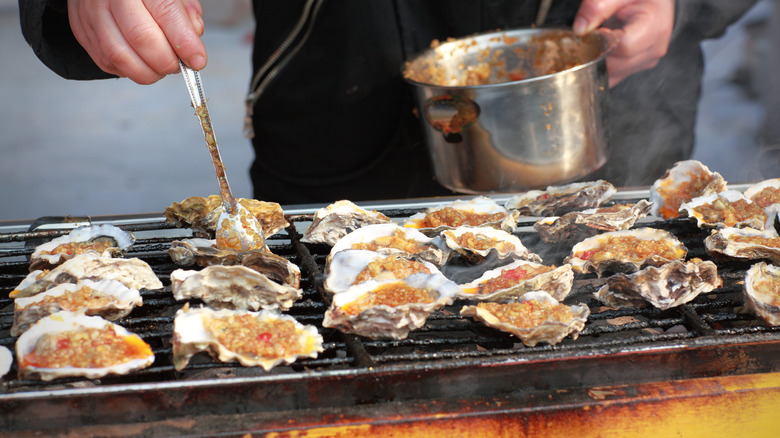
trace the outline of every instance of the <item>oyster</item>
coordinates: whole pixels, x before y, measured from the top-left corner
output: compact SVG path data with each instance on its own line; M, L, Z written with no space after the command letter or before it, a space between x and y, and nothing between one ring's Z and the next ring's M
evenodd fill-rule
M485 301L504 301L513 300L531 291L543 291L548 293L557 300L562 300L571 292L574 276L571 266L567 264L557 267L526 261L519 260L507 265L487 271L474 281L459 285L459 290L458 298Z
M718 275L716 265L710 261L703 261L699 259L693 259L687 262L675 260L659 267L651 266L631 274L616 274L608 278L606 284L599 289L594 295L598 300L609 306L616 307L631 306L640 307L648 303L659 309L663 310L684 304L692 300L700 294L709 292L721 286L723 282Z
M672 168L667 170L664 176L654 182L650 190L650 200L653 204L651 214L666 219L676 218L680 216L679 208L682 203L701 196L718 193L726 190L728 184L719 173L710 171L708 167L696 160L684 160L676 163Z
M602 180L597 181L576 183L560 186L550 186L545 190L534 190L512 197L505 205L507 209L516 209L522 216L536 216L540 217L553 216L559 216L569 212L598 206L612 199L616 192L615 187L609 182Z
M9 296L15 298L20 298L34 295L61 283L74 283L80 280L89 279L97 281L114 279L133 289L159 289L163 287L162 283L148 264L137 258L112 258L102 257L92 252L87 252L74 257L48 272L40 271L31 272L28 276Z
M197 237L203 237L212 238L216 230L218 219L224 211L221 197L217 195L211 195L207 197L200 197L196 196L188 198L179 203L175 202L164 210L165 222L178 227L191 228ZM240 198L236 201L250 211L261 224L265 238L275 234L289 226L282 209L278 203L268 202L245 198Z
M323 351L323 339L314 326L301 324L292 317L273 311L265 310L258 312L222 309L217 311L207 308L190 309L186 304L183 309L178 310L174 320L173 345L173 361L175 369L179 371L187 366L191 357L200 352L207 352L211 357L223 362L237 360L242 366L262 366L266 371L282 363L289 364L300 358L316 358L318 354Z
M464 226L444 231L440 234L449 248L470 260L478 263L486 258L493 252L498 259L520 259L538 262L542 261L540 256L529 251L518 237L503 230L484 227L473 227Z
M57 378L78 376L94 379L110 374L126 374L147 367L152 364L155 358L150 346L137 335L116 324L97 316L87 316L82 313L61 311L43 318L34 324L17 339L16 346L19 379L38 378L47 381ZM94 348L95 343L106 346L105 350Z
M325 313L323 326L337 329L342 332L354 334L374 339L405 339L410 331L422 327L432 311L452 303L458 289L456 284L442 275L415 274L402 280L365 281L334 295L331 306Z
M700 228L747 227L758 229L773 229L774 215L766 212L763 208L749 200L740 192L733 190L697 197L688 202L683 202L680 207L680 212L695 220Z
M590 313L589 308L583 304L568 306L560 303L546 292L534 291L521 296L519 301L507 303L480 303L474 306L464 306L461 310L461 315L470 317L481 322L487 326L506 332L518 337L527 346L532 347L541 342L545 342L551 345L557 344L567 336L577 339L584 326Z
M13 356L10 350L4 346L0 346L0 379L4 376L9 372L11 367L13 363Z
M616 204L611 206L594 208L576 212L570 212L558 217L550 217L539 220L533 226L539 234L541 239L547 242L558 242L580 240L607 231L625 230L631 228L637 220L648 215L652 204L646 200L641 200L633 204Z
M744 195L749 199L764 209L774 205L780 207L780 182L780 178L775 178L762 181L752 185L745 190Z
M429 236L438 235L441 231L462 226L471 226L490 227L512 232L516 229L517 213L509 211L487 196L479 196L467 201L459 200L436 207L429 208L408 218L404 222L405 227L417 229Z
M107 280L95 281L86 279L73 283L62 283L33 296L25 298L17 298L14 302L14 321L11 330L11 336L18 336L38 320L61 310L75 312L82 311L89 316L98 315L112 322L127 315L136 307L142 305L142 298L139 291L128 287L116 280Z
M258 310L262 308L288 310L302 295L301 291L294 287L278 284L259 272L243 266L231 266L213 265L199 271L178 269L172 272L170 277L172 292L176 300L199 299L213 308L242 309Z
M744 291L745 301L749 309L770 325L775 326L780 325L780 267L762 262L753 265L746 273L744 287Z
M132 233L123 230L113 225L105 224L101 225L92 225L75 228L69 233L36 247L31 257L29 270L50 269L79 254L89 251L94 251L105 257L116 257L121 256L133 245L135 238Z
M363 250L344 250L335 254L328 266L326 279L323 285L324 289L331 293L339 293L358 283L371 280L403 279L415 273L436 274L441 274L437 267L430 262L413 260L397 255L384 255L376 252Z
M687 248L673 234L664 230L644 227L635 229L609 232L588 238L574 245L569 256L564 259L564 263L570 263L575 273L582 273L595 272L599 276L608 271L619 273L635 272L645 266L659 266L673 260L683 260L687 254Z
M780 239L774 231L766 230L758 230L750 228L732 228L728 227L714 231L704 239L705 248L710 255L717 257L724 257L746 260L753 260L766 259L774 263L780 264Z
M450 256L450 254L440 237L428 237L416 229L402 227L394 223L368 225L354 231L341 239L332 247L327 260L328 265L335 254L341 251L349 249L360 249L378 252L387 255L398 255L428 261L438 266L444 265Z
M312 224L308 227L301 239L303 243L320 243L332 246L341 238L354 230L366 225L391 222L390 218L379 212L366 210L347 200L341 200L315 211Z

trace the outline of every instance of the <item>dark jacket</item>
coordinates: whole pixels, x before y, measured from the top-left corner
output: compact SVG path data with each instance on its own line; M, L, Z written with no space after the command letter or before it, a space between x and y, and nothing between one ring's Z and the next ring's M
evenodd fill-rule
M283 203L330 202L343 198L355 200L414 197L452 194L435 182L420 130L420 123L414 115L412 89L400 78L403 61L429 47L431 41L500 29L531 26L540 1L456 0L324 0L305 43L264 90L254 107L253 127L256 158L251 170L256 198ZM703 66L700 41L722 35L726 28L752 6L755 1L710 0L678 1L675 31L668 55L655 68L633 75L609 91L609 161L602 169L584 179L604 178L618 186L649 185L677 161L691 157ZM66 11L59 1L19 0L23 34L43 63L59 74L70 79L93 79L110 77L95 66L68 30ZM257 23L253 61L255 71L265 63L299 19L305 0L255 0L253 4ZM570 27L580 0L555 0L545 25Z

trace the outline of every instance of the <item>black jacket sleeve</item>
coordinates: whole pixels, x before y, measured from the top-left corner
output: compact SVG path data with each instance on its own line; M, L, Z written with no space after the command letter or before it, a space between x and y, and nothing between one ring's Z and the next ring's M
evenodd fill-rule
M724 34L728 27L740 18L755 4L758 0L677 0L675 35L684 32L699 40L718 38Z
M24 38L31 47L36 55L46 66L59 75L67 79L84 80L112 78L117 77L103 71L97 66L84 49L78 42L71 31L68 19L66 0L19 0L20 23Z

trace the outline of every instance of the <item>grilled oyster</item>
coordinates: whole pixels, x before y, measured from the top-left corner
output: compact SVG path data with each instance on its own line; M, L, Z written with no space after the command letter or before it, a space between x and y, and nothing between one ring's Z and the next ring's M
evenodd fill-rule
M560 242L584 239L606 231L616 231L629 229L635 224L637 220L648 215L652 204L646 200L641 200L633 204L616 204L611 206L594 208L576 212L570 212L558 217L550 217L539 220L533 225L543 241L550 242Z
M9 296L16 298L28 297L41 292L61 283L74 283L80 280L90 279L96 281L114 279L133 289L158 289L163 287L162 283L148 264L137 258L112 258L102 257L95 253L88 252L79 255L65 262L51 271L32 271L28 276Z
M328 264L336 253L349 249L360 249L378 252L387 255L398 255L428 261L438 266L444 265L450 256L450 254L440 237L432 238L426 236L416 229L402 227L394 223L368 225L354 231L341 239L332 247L328 257Z
M687 248L672 234L664 230L644 227L635 229L609 232L585 239L573 246L570 255L564 259L564 263L570 263L575 273L596 272L599 276L608 271L619 273L635 272L645 266L659 266L673 260L683 260L687 254Z
M177 269L171 273L171 288L175 299L180 301L195 298L200 299L212 308L243 309L258 310L262 308L288 310L302 295L301 291L294 287L278 284L259 272L243 266L231 266L213 265L198 271Z
M354 230L366 225L391 222L390 218L379 212L366 210L347 200L341 200L315 211L312 224L308 227L301 239L303 243L320 243L332 246L341 238Z
M780 204L780 178L774 178L762 181L752 185L744 191L744 195L749 199L758 205L763 208L767 208L771 206Z
M323 286L325 290L331 293L339 293L356 284L369 280L375 280L402 279L416 273L435 274L441 274L437 267L430 262L413 260L397 255L384 255L376 252L363 250L344 250L335 254L328 266L327 276Z
M653 204L651 214L666 219L676 218L680 216L679 208L682 203L690 201L694 198L711 194L719 193L727 189L727 183L719 173L710 171L708 167L696 160L684 160L676 163L672 168L667 170L664 176L654 182L650 190L650 200Z
M780 264L780 239L774 231L766 230L758 230L750 228L723 228L712 232L704 241L707 252L714 257L723 257L746 260L755 260L766 259L774 263Z
M758 229L773 229L774 215L766 212L763 208L749 200L740 192L732 190L698 197L688 202L683 202L680 207L680 212L695 220L700 228L748 227Z
M692 300L700 294L709 292L722 285L722 280L718 275L716 265L710 261L703 261L699 259L693 259L687 262L675 260L658 267L651 266L631 274L615 274L607 279L607 283L594 294L598 300L609 306L616 307L630 306L641 307L648 303L659 309L663 310L684 304Z
M569 212L599 206L612 199L616 192L615 187L609 182L602 180L589 182L575 183L559 186L551 186L544 190L534 190L512 197L505 205L507 209L516 209L521 215L542 217L563 215Z
M11 367L13 363L13 356L10 350L4 346L0 346L0 379L4 376L9 372Z
M150 346L139 337L120 326L97 316L87 316L82 313L61 311L43 318L34 324L17 339L16 346L19 379L38 378L46 381L58 378L78 376L94 379L110 374L126 374L147 367L152 364L155 358ZM107 348L95 348L97 344Z
M458 298L485 301L506 301L513 300L531 291L543 291L548 293L557 300L562 300L571 292L574 276L571 266L567 264L557 267L527 261L519 260L507 265L487 271L474 281L459 285L459 291Z
M105 257L116 257L121 256L133 245L135 238L133 234L110 224L84 226L73 229L70 233L54 239L35 248L30 261L30 271L42 269L50 269L79 254L89 251L93 251Z
M542 260L540 256L529 251L518 237L503 230L484 227L471 227L464 226L449 230L445 230L441 234L447 247L474 262L478 263L488 257L493 252L498 259L519 259L528 260L540 263Z
M517 221L517 214L499 205L491 198L484 196L479 196L467 201L459 200L450 203L427 209L408 218L404 222L405 227L417 229L427 236L435 236L444 230L456 228L462 226L475 226L496 228L511 232L515 230Z
M19 298L14 301L14 321L11 330L11 336L18 336L38 320L61 310L76 312L81 311L90 316L97 315L109 320L114 321L127 315L136 307L142 305L142 299L138 290L130 288L115 280L103 280L99 281L81 280L76 283L67 283L59 284L36 295L25 298Z
M744 287L744 291L745 301L749 309L762 319L768 324L774 326L780 325L780 267L762 262L753 265L746 273Z
M432 311L452 303L458 289L456 284L442 275L415 274L402 280L365 281L334 295L331 307L325 312L323 326L337 329L345 333L350 333L374 339L405 339L410 331L422 327Z
M188 198L179 203L175 202L164 210L165 222L178 227L191 228L197 237L213 238L219 217L225 211L220 195L211 195L207 197L200 197L196 196ZM240 198L236 200L251 212L261 224L265 238L275 234L289 226L282 209L278 203L268 202L245 198Z
M480 303L474 306L464 306L461 310L461 315L470 317L488 326L511 334L518 337L527 346L532 347L541 342L545 342L551 345L557 344L567 336L577 339L584 326L590 313L589 308L583 304L568 306L560 303L545 292L537 291L524 294L518 301L507 303Z
M260 366L267 371L279 364L290 364L300 358L316 358L318 354L323 351L322 345L323 339L314 326L301 324L292 317L273 311L265 310L258 312L222 309L217 311L207 308L190 309L186 304L185 307L177 311L174 321L173 344L173 361L175 369L180 371L187 366L191 357L200 352L206 352L213 358L222 362L237 361L244 366Z

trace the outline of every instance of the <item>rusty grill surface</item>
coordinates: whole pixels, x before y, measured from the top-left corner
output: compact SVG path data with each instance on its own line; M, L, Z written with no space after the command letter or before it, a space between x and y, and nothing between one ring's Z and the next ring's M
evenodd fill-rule
M411 332L407 340L379 341L348 335L321 326L329 298L321 289L328 246L301 244L298 239L311 222L312 213L289 214L290 228L268 239L273 252L301 266L303 297L287 313L302 323L315 325L324 338L324 352L314 359L306 359L265 372L260 368L246 368L234 363L220 363L203 354L196 355L182 372L173 370L171 341L175 311L184 304L172 298L169 274L178 268L166 253L172 241L190 236L189 231L169 227L161 217L105 219L135 234L136 242L126 257L137 257L150 264L165 286L162 290L142 291L143 305L117 323L138 334L152 346L156 359L151 367L125 376L110 376L97 380L73 378L45 382L17 379L16 363L0 383L0 423L12 430L40 427L44 419L48 427L75 425L81 422L138 422L180 415L292 411L408 400L484 396L579 386L773 372L780 370L780 328L767 326L743 307L742 288L747 262L716 261L723 286L680 307L663 311L649 307L617 309L604 307L591 296L605 280L592 275L576 276L573 290L564 303L587 303L592 313L578 339L565 338L559 345L526 347L514 337L458 315L462 301L433 313L423 328ZM8 334L13 320L13 301L7 295L28 274L28 258L37 244L68 232L35 223L29 229L0 233L0 344L14 351L16 338ZM689 257L709 258L702 243L706 233L687 220L660 221L644 219L639 225L667 229L683 241L689 250ZM531 227L537 218L521 218L516 235L547 264L561 264L572 244L548 244L541 241ZM430 204L421 203L407 207L379 209L399 222ZM455 272L444 268L445 275Z

